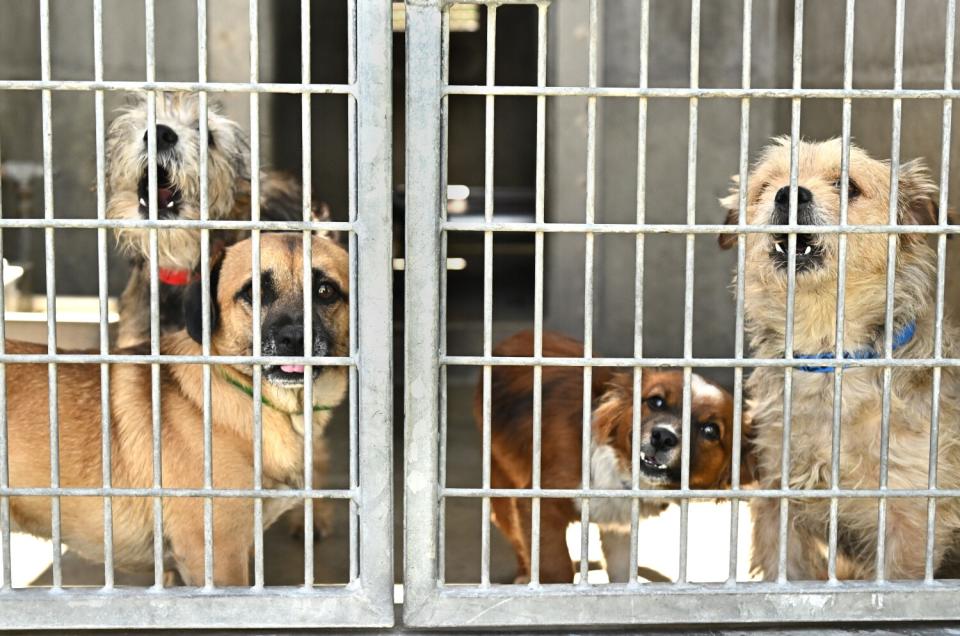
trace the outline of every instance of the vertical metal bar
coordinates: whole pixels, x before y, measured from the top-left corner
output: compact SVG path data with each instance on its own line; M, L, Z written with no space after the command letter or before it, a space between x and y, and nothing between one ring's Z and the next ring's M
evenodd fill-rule
M848 235L840 233L838 241L837 303L836 310L835 345L834 357L838 360L843 359L844 341L846 262ZM838 365L834 370L834 396L831 453L831 489L836 492L840 487L839 465L840 461L842 408L842 389L843 367ZM851 100L845 97L842 108L842 130L840 208L840 226L846 225L849 201L848 189L851 131ZM844 89L852 90L854 29L855 23L855 0L847 0L846 5L844 47ZM828 549L828 580L836 581L837 538L839 507L838 498L834 497L830 501Z
M440 227L443 204L440 162L434 157L441 146L441 132L437 124L441 117L442 89L442 27L438 0L406 5L406 105L405 132L406 146L404 327L405 331L405 405L418 404L418 409L407 408L405 414L404 545L405 617L410 618L431 598L438 581L437 531L438 510L438 394L440 355L439 315Z
M439 415L440 419L439 466L439 482L444 489L447 484L448 406L448 368L444 366L439 369L440 376ZM444 356L447 352L447 309L448 275L446 266L448 245L447 235L444 231L441 235L440 248L441 252L439 261L442 265L439 270L440 284L440 295L439 300L440 350ZM441 186L444 194L440 212L442 220L447 221L447 202L446 189L448 185L447 155L449 120L449 98L444 94L441 103L441 144L439 157L440 163ZM438 583L441 587L445 584L446 564L446 498L442 497L439 502L438 547ZM450 13L448 8L443 8L441 15L441 80L445 88L449 83L449 52L450 36L449 25Z
M151 369L152 476L153 488L162 487L161 411L160 400L160 365L152 362ZM150 355L159 355L159 342L160 336L159 315L158 244L158 230L152 226L148 231L149 235L150 315ZM156 92L149 92L147 96L148 218L152 221L157 221L156 126ZM163 519L162 498L154 497L153 502L154 534L153 539L154 574L154 588L163 588ZM145 34L146 78L148 82L156 82L155 55L155 11L154 0L144 0L145 10ZM208 314L204 314L204 324L208 323Z
M305 91L301 95L301 107L302 127L301 131L302 157L302 217L304 221L312 220L312 137L311 94ZM312 288L312 232L305 230L302 235L303 265L302 269L304 314L303 323L305 356L312 356ZM313 489L313 442L312 409L313 399L312 365L304 365L304 376L303 415L304 419L304 489ZM306 498L303 503L304 513L304 589L312 588L314 581L313 558L313 540L314 524L312 499ZM310 0L301 0L301 82L305 85L310 84L311 70L311 41Z
M691 98L689 104L687 199L687 224L693 226L696 222L696 201L698 134L698 98ZM692 357L692 332L693 324L695 235L689 232L685 237L685 288L684 311L684 354L686 358ZM691 410L692 406L691 393L692 368L685 366L683 372L683 400L681 458L681 489L689 488ZM700 0L691 0L690 65L689 87L696 89L699 85L700 37ZM688 512L689 499L680 499L680 545L678 582L682 583L687 581Z
M260 221L260 148L259 95L252 91L249 95L250 115L250 191L251 221ZM253 401L253 486L257 491L263 488L262 365L254 364L252 373ZM261 231L255 228L251 233L251 257L253 317L252 322L252 349L255 356L262 355L262 334L261 329L262 311L261 278L257 274L261 268ZM262 589L264 585L263 499L259 498L253 500L254 510L254 589ZM259 82L259 0L250 0L248 13L249 43L249 79L251 83Z
M11 528L10 503L8 496L0 496L0 592L9 591L12 587L11 554L10 556L11 544L10 538ZM0 364L0 488L9 488L9 462L7 424L6 364ZM5 305L4 286L0 284L0 354L5 354ZM3 263L3 234L0 228L0 281L2 281L4 272ZM3 218L2 196L0 196L0 218ZM2 171L0 171L0 193L2 193ZM2 152L0 152L0 165L2 165Z
M484 218L487 223L492 222L494 210L494 95L486 95L485 101ZM486 357L492 355L493 269L493 233L487 229L484 234L483 313L483 352ZM489 365L483 368L483 401L482 482L484 488L490 488L491 456L491 369ZM486 59L486 86L495 86L496 48L496 13L498 5L494 3L487 6ZM481 540L481 587L489 586L490 536L490 498L485 496L482 500ZM441 268L445 267L445 263L441 262Z
M952 99L943 99L939 209L938 223L942 226L948 225L948 213L952 118ZM946 274L946 234L942 233L937 236L937 284L936 291L933 357L938 360L942 358L943 340L943 326ZM934 367L932 380L930 444L928 467L928 488L934 491L937 487L937 477L939 430L939 401L942 367ZM950 91L953 87L953 60L955 44L956 0L947 0L946 17L944 88ZM927 534L925 550L925 579L928 583L933 580L935 569L933 554L935 543L936 498L930 496L928 500L927 523Z
M892 137L891 141L890 178L889 225L896 225L897 221L902 105L900 98L894 98L892 104ZM894 234L887 234L888 245L886 283L886 297L884 337L884 359L890 359L893 353L894 307L894 292L898 237ZM886 491L888 483L889 438L892 367L883 367L883 390L881 416L879 483L880 491ZM896 0L894 90L902 89L905 0ZM876 566L876 579L881 582L886 578L885 559L886 520L887 500L885 495L878 500L878 518Z
M597 96L589 96L587 103L587 148L585 220L588 225L595 221L596 203L596 118ZM585 232L584 292L584 359L590 359L593 355L594 245L594 233ZM592 366L583 366L582 454L581 459L581 487L585 490L590 489L590 459L592 440ZM588 84L592 89L598 85L597 70L598 9L597 0L590 0L589 12ZM580 586L589 586L589 538L590 498L582 498L581 506Z
M109 304L108 300L107 249L108 242L107 227L97 228L97 248L100 354L109 354ZM101 442L102 484L104 488L110 488L112 481L110 387L110 368L108 364L100 364L101 397ZM95 94L95 120L97 215L98 220L106 219L105 170L105 155L104 94L99 89ZM112 498L104 495L103 503L104 587L110 590L114 585L113 543L112 532ZM93 0L94 54L94 81L103 81L103 29L102 0Z
M357 197L354 205L356 246L350 257L356 259L356 277L359 282L357 324L359 355L358 430L361 510L359 577L372 604L380 613L375 619L381 624L392 625L394 618L393 591L393 425L392 337L393 319L392 294L392 125L391 78L392 53L391 4L384 2L357 2L357 42L364 42L364 54L356 57L356 79L358 114L356 130ZM431 208L406 207L410 210L424 211L434 225L439 221L435 205ZM425 517L418 520L429 537L437 531ZM436 298L439 289L435 281L421 293ZM421 308L432 318L435 332L437 312L434 306ZM436 133L427 133L425 127L418 132L419 136L436 139ZM424 503L436 509L435 493ZM437 383L430 386L435 409ZM417 552L416 561L428 560L427 553ZM434 417L426 423L435 430L438 419ZM435 339L430 354L438 355ZM440 100L436 98L433 110L434 117ZM415 165L415 172L423 169L424 163ZM421 59L415 58L414 63L423 68ZM430 440L426 434L418 442ZM418 243L425 237L417 234Z
M738 227L746 226L747 191L749 176L750 97L744 97L741 101L739 166ZM731 462L731 489L735 491L740 487L741 450L743 430L743 367L735 367L734 372L734 411ZM744 279L746 236L741 232L737 237L737 273L735 287L736 322L735 329L735 359L743 359L744 345L744 313L745 283ZM748 90L751 84L752 44L752 0L743 0L741 87ZM728 582L736 583L738 565L739 499L731 499Z
M796 278L796 260L795 256L796 233L788 233L788 266L784 345L785 359L793 360L794 317ZM801 98L793 98L791 102L791 127L789 224L795 224L797 216L797 186L799 166L799 153ZM792 419L792 395L793 367L784 367L784 410L781 467L781 490L788 490L790 466L790 435ZM794 0L794 35L792 65L793 89L800 89L802 80L803 23L804 0ZM779 535L778 582L786 582L787 545L789 512L789 501L784 496L780 501Z
M535 177L535 221L543 224L545 217L545 159L546 97L541 95L536 98L536 154ZM532 488L537 490L541 489L542 455L542 365L535 365L533 370ZM534 357L542 357L543 331L543 262L544 236L542 231L537 231L535 235L534 318ZM546 87L548 2L539 2L537 8L537 87ZM531 503L531 535L530 586L539 587L541 499L535 496Z
M51 90L43 90L41 94L43 146L44 219L54 219L54 208L52 166L52 119ZM55 259L55 228L44 228L47 314L47 336L48 354L56 355L56 282ZM57 364L51 362L48 366L48 383L51 487L60 487L59 463L59 440ZM51 497L51 525L53 588L62 587L60 497ZM51 80L49 0L40 0L41 77L45 81Z
M359 417L358 370L354 364L348 371L349 379L348 395L349 399L349 430L348 439L349 450L348 471L350 488L355 491L359 488L358 457L358 421ZM348 111L348 218L352 225L357 223L357 106L355 96L351 95L347 97ZM359 531L358 524L359 506L355 498L348 501L349 565L349 581L352 585L359 577ZM348 52L348 83L355 88L357 81L357 26L356 3L348 2L347 44ZM359 290L357 269L358 249L356 232L351 228L348 240L350 290ZM358 302L350 303L350 355L355 360L359 358L358 339Z
M634 321L634 333L633 354L636 359L643 356L643 322L645 234L639 231L635 238ZM638 104L636 222L639 226L645 223L646 167L646 155L648 109L647 98L638 98ZM640 489L640 461L642 398L642 367L633 367L633 405L631 443L631 489ZM631 501L629 567L628 584L638 585L640 499L635 497ZM639 88L647 88L649 76L649 0L642 0L640 11L640 55Z
M213 462L211 365L202 365L203 425L203 475L204 489L213 489ZM200 220L205 222L209 217L208 184L208 94L202 90L198 95L199 143ZM203 355L210 356L209 293L209 228L200 228L200 260L201 276L206 282L202 282L202 303L207 306L204 314ZM204 587L210 590L214 585L213 499L207 496L204 500ZM207 81L207 13L206 0L197 0L198 32L198 80L202 83Z

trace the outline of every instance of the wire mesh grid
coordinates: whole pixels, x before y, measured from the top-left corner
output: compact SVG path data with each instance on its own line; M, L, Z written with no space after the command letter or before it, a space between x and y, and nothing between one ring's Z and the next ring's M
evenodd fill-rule
M392 532L388 520L391 514L391 380L389 307L390 303L390 98L391 39L389 3L347 2L348 81L340 85L311 82L311 2L300 2L300 81L290 84L260 82L260 7L257 0L248 2L249 74L248 82L211 82L208 77L208 1L197 0L197 79L194 83L157 81L156 2L144 0L145 81L109 81L104 78L104 1L93 0L93 80L58 80L51 77L51 2L39 0L40 80L0 80L0 91L40 91L42 112L43 219L0 218L0 228L42 228L45 239L47 352L42 355L0 353L0 545L0 624L3 628L337 626L384 626L393 622ZM259 276L252 276L252 355L218 356L211 351L211 230L228 229L249 232L252 238L250 271L261 271L261 233L274 230L302 234L304 343L312 342L312 254L315 232L344 231L348 236L350 302L348 355L262 356L261 316L264 294ZM303 439L313 439L313 367L339 366L348 369L349 481L347 488L322 488L313 483L313 443L303 443L303 487L290 489L264 483L263 365L292 364L303 367ZM96 136L96 219L65 219L54 215L52 95L61 90L93 93ZM271 92L301 96L302 182L302 221L274 222L260 220L260 96ZM199 105L199 220L166 219L158 215L157 102L166 91L195 91ZM161 349L157 232L173 228L196 230L200 236L200 282L202 293L202 354L175 356ZM208 107L211 92L249 94L250 120L250 221L229 221L210 219ZM145 94L148 190L146 218L127 221L107 218L104 95L113 92ZM96 229L100 351L63 353L58 348L56 304L56 230L70 227ZM108 230L132 226L149 231L149 354L111 351L108 318ZM60 440L63 405L58 409L58 364L99 364L102 487L66 487L61 484ZM48 368L50 487L11 485L7 363L44 363ZM162 454L161 372L170 364L202 365L202 487L165 487ZM152 443L150 487L117 487L112 484L111 364L149 365ZM239 364L252 366L252 487L241 489L214 487L212 369ZM320 94L344 95L348 106L348 222L313 220L311 97ZM61 503L69 497L96 497L103 501L103 587L85 588L63 584ZM44 497L51 501L52 583L51 588L14 588L11 566L12 499ZM298 587L267 586L264 577L264 504L291 498L301 499L304 518L303 583ZM135 589L115 582L114 513L114 497L152 500L152 587ZM165 559L169 558L164 531L164 501L185 498L203 500L203 578L198 587L171 587L165 584ZM252 500L252 579L250 588L226 587L215 583L215 562L223 557L214 544L214 501ZM342 586L315 586L312 503L320 497L349 505L349 578ZM0 312L0 335L5 335L3 316Z
M486 21L486 76L483 84L450 84L448 13L452 0L420 0L408 4L407 188L406 398L420 407L407 415L405 552L419 556L405 562L405 622L421 626L658 623L947 619L958 589L945 580L935 580L934 540L937 505L960 493L937 485L941 377L957 360L942 355L947 238L957 230L947 223L956 2L946 2L943 88L905 89L903 79L905 1L895 5L893 85L889 88L853 88L855 0L845 0L842 88L803 88L804 1L793 3L791 78L789 88L751 87L753 1L742 1L742 63L739 87L700 87L701 1L690 0L689 85L670 88L649 86L650 0L641 0L634 35L640 39L640 73L637 87L598 86L599 0L588 0L586 39L586 86L547 85L548 16L557 5L546 0L468 0L456 3L482 5ZM693 367L732 369L734 398L732 466L740 465L744 420L744 370L770 368L782 371L783 411L780 475L790 475L793 388L797 371L811 368L809 357L794 357L797 235L810 228L797 219L801 105L812 98L842 101L840 183L849 183L852 103L858 99L885 99L893 106L888 220L880 225L848 224L848 189L840 187L839 222L817 226L817 232L837 237L836 335L831 354L818 356L812 368L832 372L829 486L811 490L783 479L780 487L741 489L739 472L732 470L730 490L690 488L691 383ZM690 502L718 498L740 501L774 500L779 503L777 573L769 582L738 583L738 505L731 506L728 575L722 584L688 582L687 544ZM736 330L733 357L696 357L693 352L694 238L727 233L736 230ZM938 218L931 225L907 225L897 221L903 99L938 99L942 105L942 147ZM639 471L640 389L644 371L666 367L683 368L681 488L660 490L641 488ZM751 101L760 97L790 100L789 216L783 225L747 223ZM523 96L536 99L535 213L532 221L501 220L494 215L494 131L497 97ZM739 99L738 209L734 228L697 217L698 116L701 99ZM633 371L632 483L621 490L591 488L591 373L600 366ZM685 223L647 223L646 210L648 101L671 98L689 100ZM787 235L784 357L748 357L744 342L746 239L753 234ZM493 239L504 232L534 235L533 356L493 355ZM638 103L636 214L633 223L597 222L597 101L611 98L633 99ZM586 99L585 205L582 222L548 222L545 217L546 101L574 97ZM646 235L676 235L684 238L683 352L679 357L644 357L643 334L644 247ZM886 235L885 313L881 353L876 359L849 359L843 348L848 236ZM594 357L595 240L617 234L635 237L633 357ZM911 233L936 236L936 296L932 354L895 358L895 276L900 236ZM544 356L544 239L551 234L583 237L583 357ZM928 482L926 488L891 487L889 478L891 382L895 369L931 369L932 377ZM528 488L492 488L493 370L499 367L527 368L532 373L531 475ZM582 368L584 393L580 458L580 488L542 487L544 368ZM844 371L859 368L882 369L878 488L840 487L840 438ZM471 96L484 99L484 207L482 220L448 219L446 201L450 97ZM445 266L449 239L463 233L483 238L483 326L481 355L452 355L448 349L448 279ZM480 487L448 486L448 373L463 367L477 370L481 465ZM624 585L596 585L588 582L588 531L591 503L611 499L630 500L630 580ZM635 567L644 563L638 548L639 501L648 500L680 503L679 575L673 583L643 583ZM529 583L503 586L491 578L491 499L530 500ZM574 499L580 510L579 582L553 585L541 584L541 503L551 499ZM498 10L515 5L531 5L537 12L536 85L498 85L495 78ZM886 572L888 502L917 497L927 502L921 581L897 581ZM807 501L829 501L825 581L792 580L787 576L791 505ZM841 552L840 501L877 501L874 570L866 580L848 581L837 572ZM480 502L480 541L479 562L479 582L455 585L445 580L450 538L444 533L447 506L456 499Z

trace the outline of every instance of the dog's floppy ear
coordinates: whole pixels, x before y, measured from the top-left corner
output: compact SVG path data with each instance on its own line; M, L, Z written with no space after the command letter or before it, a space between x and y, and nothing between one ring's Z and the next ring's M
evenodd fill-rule
M199 279L191 283L185 292L184 307L184 314L186 329L191 338L202 345L202 332L203 328L202 305L203 292L201 283ZM210 259L209 285L210 301L209 305L210 317L210 333L214 333L217 327L218 321L217 288L225 250L219 248Z
M728 212L725 221L725 225L737 225L739 221L739 204L740 184L739 175L733 175L731 178L731 184L728 195L719 199L721 206ZM737 234L718 234L718 243L721 249L729 249L736 245L737 241Z
M915 159L902 164L899 171L898 194L898 222L905 225L922 225L937 224L939 220L939 189L930 177L930 173L922 159Z

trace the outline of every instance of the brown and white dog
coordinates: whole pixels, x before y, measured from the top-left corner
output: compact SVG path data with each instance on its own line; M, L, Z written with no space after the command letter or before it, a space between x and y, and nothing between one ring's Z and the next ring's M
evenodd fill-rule
M532 488L533 368L497 366L492 371L491 429L492 433L491 481L492 488ZM583 409L583 368L544 366L542 372L542 413L541 486L545 489L580 489ZM591 372L593 397L590 484L594 489L630 489L633 416L633 374L597 367ZM683 372L648 369L642 373L640 488L679 489L680 480ZM731 476L732 398L726 391L694 373L692 384L690 459L690 485L694 488L724 488ZM541 500L540 555L540 580L545 583L572 582L574 573L565 539L567 525L581 519L578 499L545 498ZM603 551L611 582L626 582L630 576L629 549L631 503L629 498L591 498L589 518L600 526ZM516 553L518 568L515 582L528 582L530 574L531 499L519 497L492 499L494 523L510 541ZM583 357L583 344L560 334L544 332L542 352L545 357ZM524 357L533 356L533 334L526 330L500 343L494 350L495 356ZM640 517L657 515L668 506L666 500L641 501ZM482 426L482 381L475 394L474 415L478 427Z
M202 364L165 364L161 365L162 487L167 488L202 488L204 483ZM101 487L100 364L58 364L60 485L73 488ZM112 486L116 488L150 488L153 480L150 364L115 364L110 367ZM302 488L304 472L303 369L275 364L263 368L262 448L263 488ZM304 355L302 239L299 234L264 234L262 240L260 279L264 298L261 324L264 354L296 357ZM15 488L50 486L47 364L11 364L6 376L10 485ZM253 411L250 365L213 365L212 370L212 452L213 487L223 489L253 488ZM211 354L240 356L252 354L251 289L251 247L249 239L230 247L211 271ZM347 356L349 332L347 253L333 241L318 237L313 240L313 356ZM248 585L248 561L253 545L253 499L231 497L213 499L214 585ZM187 585L204 584L204 530L203 499L184 497L163 498L163 539L168 567L176 570ZM151 497L113 497L113 543L116 568L130 571L152 567L153 519ZM60 499L62 539L73 551L93 561L103 561L102 498L65 496ZM320 366L313 368L313 429L318 437L347 390L347 373L345 368ZM10 497L12 516L16 529L41 536L51 535L51 503L45 497ZM187 304L187 329L164 337L160 352L172 355L199 355L200 293L197 285L191 287ZM298 504L298 499L264 499L264 527L269 526L280 514ZM7 341L8 353L45 353L45 346Z
M849 185L841 181L841 142L835 139L823 142L799 142L797 222L810 228L796 237L794 357L834 356L838 273L838 234L817 234L817 225L839 223L841 188L847 188L849 224L886 224L889 218L891 166L856 147L850 147ZM852 358L882 357L884 346L888 236L859 233L847 236L843 349ZM849 367L843 373L838 485L845 489L877 489L880 485L883 370L877 367ZM834 400L834 374L815 370L815 365L794 371L788 485L792 489L830 489ZM931 368L894 367L890 379L888 488L922 489L928 486L932 383ZM755 358L783 358L788 271L787 234L746 234L745 303L746 325ZM895 358L934 358L936 255L921 235L901 234L896 237L893 344ZM784 371L767 367L754 370L746 384L760 488L780 488L784 406ZM927 515L926 498L892 498L886 503L885 576L891 579L915 579L924 576ZM826 579L830 499L790 500L786 578L793 580ZM842 578L873 578L876 574L879 523L877 499L845 498L839 502L837 575ZM763 151L750 174L746 193L748 225L788 223L791 143L779 138ZM953 367L943 367L939 396L938 486L942 488L960 488L960 377ZM916 159L899 166L896 208L898 224L936 224L938 191L922 163ZM779 502L773 498L751 501L754 524L752 567L769 581L778 578ZM960 525L960 502L942 498L937 508L934 561L939 566ZM943 357L960 356L956 328L948 321L943 324ZM722 202L731 224L738 219L739 186L736 182ZM735 235L720 235L721 247L735 245Z

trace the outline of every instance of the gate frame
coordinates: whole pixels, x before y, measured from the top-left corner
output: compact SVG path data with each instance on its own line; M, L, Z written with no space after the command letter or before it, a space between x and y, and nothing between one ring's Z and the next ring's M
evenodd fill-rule
M112 90L194 90L203 93L227 91L242 93L280 92L302 94L307 108L312 93L341 93L348 98L351 174L355 176L351 198L357 205L349 223L272 223L269 229L351 229L351 270L358 285L351 291L357 333L350 339L357 344L349 359L358 379L352 416L357 418L358 471L346 496L357 519L355 532L357 577L343 586L219 588L147 588L113 587L111 576L104 588L0 588L0 629L251 628L333 627L391 627L394 623L393 527L392 269L392 6L388 0L354 0L350 58L355 61L346 85L304 83L288 85L260 83L254 67L249 83L208 83L203 66L198 83L159 82L151 75L152 51L148 50L148 77L146 82L103 81L101 64L94 81L56 81L49 74L49 0L41 0L41 48L44 61L41 80L0 80L0 90L43 90L45 131L50 130L50 93L58 90L96 92L98 108L98 155L102 156L102 92ZM0 219L0 227L43 228L51 236L57 227L98 228L101 233L117 224L102 218L91 220L54 219L49 195L44 219ZM102 0L94 0L95 54L102 60ZM44 135L45 192L52 192L49 133ZM100 353L73 362L119 362L122 356ZM257 0L251 0L251 39L256 37ZM206 0L197 0L201 29L206 26ZM255 222L233 222L231 227L256 230L264 227ZM0 481L2 500L17 493ZM217 225L204 217L193 224L206 229ZM99 207L103 210L103 172L98 187ZM256 153L258 126L253 124L252 151ZM143 227L163 227L163 221L143 221ZM152 37L153 22L147 18L148 44ZM5 437L0 429L0 452L6 452ZM90 489L92 495L105 496L107 489ZM147 361L155 365L164 361L155 355ZM209 487L196 496L218 493ZM311 156L305 151L305 166L309 170ZM101 258L101 276L105 280L105 260ZM201 37L200 52L205 55L205 37ZM53 364L66 358L48 356ZM48 246L48 267L54 251ZM6 402L0 390L0 406Z
M875 581L677 583L534 585L446 585L443 581L442 509L444 498L441 459L443 409L442 384L446 380L443 317L442 281L445 258L445 160L447 96L451 94L512 95L683 96L694 100L705 95L741 98L748 106L750 95L791 98L796 111L802 95L816 95L818 91L800 89L795 60L795 84L792 89L750 89L748 74L743 89L681 89L549 87L449 87L444 24L446 7L457 0L406 0L407 59L406 124L405 372L404 623L412 627L527 627L650 624L754 624L795 622L956 621L960 586L935 580L908 582ZM645 367L671 363L691 366L711 366L711 360L698 361L687 354L683 360L633 360L633 364ZM550 0L458 0L486 6L542 4ZM662 232L686 233L689 241L696 229L717 234L723 227L662 228ZM482 357L459 356L456 363L491 366L489 351ZM487 487L480 489L452 489L455 494L497 496ZM751 497L751 491L735 490L722 494L735 503ZM757 361L741 357L721 365L739 368L756 366ZM847 86L837 92L848 112L850 97L858 92ZM593 364L616 364L629 369L631 360L593 359ZM947 101L955 92L949 83L934 95ZM473 224L478 232L498 229L489 220ZM890 96L897 100L906 93L898 84ZM788 368L800 364L791 359L773 363ZM777 493L753 491L753 496L784 496ZM845 139L849 137L849 115L845 115ZM898 22L902 24L902 0L898 5ZM937 228L942 245L945 227ZM741 170L748 164L741 150ZM696 493L685 488L685 493L696 499Z

